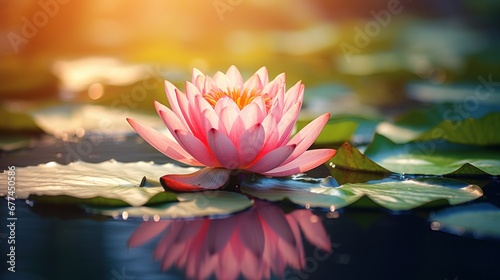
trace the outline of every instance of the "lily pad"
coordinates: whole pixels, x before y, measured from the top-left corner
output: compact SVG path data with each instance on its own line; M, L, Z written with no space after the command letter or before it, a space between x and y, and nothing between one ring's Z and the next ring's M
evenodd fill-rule
M185 193L177 193L178 202L173 202L137 207L124 207L120 208L100 207L87 207L87 211L92 213L127 219L128 217L139 218L151 217L156 220L160 218L165 219L176 219L212 216L218 217L245 210L253 205L253 202L244 195L236 193L224 191L205 191L207 192Z
M396 143L404 143L412 141L440 140L442 139L454 143L485 146L490 145L500 145L500 113L493 112L475 119L473 118L460 119L458 115L453 113L452 109L447 106L440 106L428 110L431 112L414 111L410 112L394 123L384 122L379 124L376 129L377 133L383 135ZM444 116L452 115L451 119L443 119Z
M396 173L439 175L451 174L456 175L500 175L500 152L498 149L457 144L450 143L443 140L434 140L419 142L412 142L404 144L396 144L382 135L376 135L372 143L365 152L365 156L369 158L382 167ZM357 162L357 165L343 163L351 168L369 171L373 169L373 163ZM365 165L369 165L372 168L366 168Z
M332 210L344 207L354 203L365 196L378 205L391 210L408 210L434 202L440 202L444 200L451 205L458 204L473 200L483 195L482 189L475 185L468 184L458 180L442 178L425 178L401 180L391 179L380 180L361 183L345 184L336 188L336 182L330 177L320 180L310 180L306 181L294 179L286 180L260 177L246 182L241 186L243 192L256 197L272 201L287 199L294 203L308 207L315 207L328 208Z
M488 203L481 203L477 204L460 206L442 210L430 216L431 224L431 228L434 230L440 230L460 235L471 235L477 238L500 238L500 208Z
M476 145L486 146L489 145L500 145L500 113L491 113L479 119L473 119L469 118L459 122L455 122L448 120L442 122L432 129L418 136L415 140L422 141L437 139L444 139L450 142L454 143Z
M390 173L390 171L382 167L369 158L362 154L357 148L346 142L337 150L337 152L330 162L330 166L334 168L338 166L343 169L354 170L359 170L378 173Z
M60 137L67 135L82 135L97 134L126 135L135 133L126 120L127 117L144 120L146 122L157 128L164 128L164 125L158 116L143 113L133 112L126 108L116 108L97 105L58 105L37 110L32 113L35 123L45 132Z
M108 161L100 163L89 163L80 161L64 165L53 162L36 166L22 167L16 168L16 199L25 199L29 198L43 202L70 204L86 204L108 206L139 206L147 204L155 204L170 201L178 201L174 193L165 192L157 178L167 173L189 173L198 169L180 167L173 164L156 165L151 162L145 162L125 163L113 161ZM6 181L2 181L0 195L5 197L7 189Z

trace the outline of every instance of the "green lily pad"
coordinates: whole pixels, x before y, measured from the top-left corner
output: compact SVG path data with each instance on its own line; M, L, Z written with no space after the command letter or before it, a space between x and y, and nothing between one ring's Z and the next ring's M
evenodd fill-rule
M339 167L343 169L352 170L359 170L378 173L390 173L390 171L382 167L361 153L357 148L346 142L337 150L337 152L330 162L330 167Z
M311 180L307 181L294 179L289 180L260 177L253 177L253 180L245 181L241 188L243 192L261 199L276 201L287 199L294 203L308 207L315 207L328 208L332 210L341 208L359 201L358 206L367 206L359 200L365 197L378 205L391 210L407 210L426 205L432 202L439 202L446 201L445 205L449 204L454 205L477 199L483 195L482 189L475 185L468 184L458 180L442 178L425 178L401 180L393 179L380 180L361 183L345 184L336 188L336 182L330 177L320 180ZM369 202L368 206L374 206Z
M442 139L454 143L485 146L490 145L500 145L500 113L493 112L475 119L474 118L458 119L458 115L453 119L442 120L443 117L452 114L452 109L445 109L452 106L439 106L429 110L431 112L413 111L408 113L395 123L384 122L379 124L377 128L377 133L381 134L388 138L392 141L398 143L404 143L412 141L440 140Z
M154 219L176 219L226 215L244 210L252 206L253 202L244 195L236 193L224 191L204 191L206 192L186 193L181 193L177 194L178 202L173 202L137 207L124 207L120 208L100 207L87 207L87 210L92 213L115 217L121 217L126 220L128 217L139 218L151 217Z
M500 150L486 147L480 147L450 143L443 140L435 140L419 142L412 142L404 144L396 144L382 135L376 135L373 142L365 151L365 156L369 158L382 167L396 173L439 175L451 174L456 175L500 175ZM372 161L368 163L360 162L357 165L349 167L370 171L373 167L369 169L364 165L373 165Z
M437 139L444 139L450 142L454 143L485 146L490 145L500 145L500 113L491 113L479 119L473 119L469 118L459 122L454 122L447 120L442 122L432 129L418 136L415 140L422 141Z
M0 130L8 130L12 131L19 130L26 131L41 132L32 117L28 114L24 112L14 111L4 106L0 105Z
M125 135L135 133L126 120L127 117L141 120L146 122L157 128L164 128L164 124L157 116L138 112L134 112L126 110L98 105L57 105L44 108L31 112L35 122L44 132L59 137L66 135L97 134Z
M167 173L189 173L198 169L194 168L185 168L170 164L158 165L148 162L123 163L112 160L100 163L75 162L67 165L63 165L53 162L36 166L22 167L16 168L16 199L32 199L36 201L51 203L76 204L86 204L106 206L139 206L147 204L154 204L171 201L177 201L176 194L165 192L158 181L159 177ZM0 195L5 197L7 189L6 181L2 181Z
M460 235L471 235L478 238L500 238L500 208L488 203L481 203L477 204L460 206L442 210L430 216L431 224L431 228L434 230L440 230Z
M33 145L35 141L32 137L24 136L18 136L14 135L12 136L2 136L2 139L0 139L0 150L9 152L12 151L28 147Z

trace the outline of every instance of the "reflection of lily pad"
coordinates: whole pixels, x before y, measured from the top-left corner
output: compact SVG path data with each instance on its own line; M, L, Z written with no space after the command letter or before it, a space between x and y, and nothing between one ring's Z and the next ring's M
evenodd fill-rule
M26 199L30 197L35 200L54 203L103 205L110 206L124 206L128 205L137 206L177 200L175 194L165 192L159 183L158 178L167 173L188 173L197 169L193 168L183 168L171 164L157 165L145 162L123 163L113 161L98 163L75 162L64 166L53 162L42 165L16 168L16 195L18 199ZM1 186L0 195L4 196L7 189L4 181Z
M405 144L396 144L382 136L376 135L372 143L365 152L366 156L384 168L397 173L440 175L452 173L456 175L460 174L479 175L483 175L487 173L491 175L496 175L500 174L500 150L486 147L482 148L473 146L454 144L440 140L417 142L413 142ZM363 168L362 164L358 165L359 169Z
M171 202L160 204L137 207L111 208L107 207L88 207L87 210L94 213L104 215L116 217L120 216L124 218L130 217L143 218L147 216L155 219L160 218L188 218L210 216L216 216L227 215L236 212L242 211L253 205L251 201L244 195L223 191L205 191L207 192L187 193L176 194L179 202Z
M470 205L460 206L442 210L434 214L430 217L432 230L441 230L460 235L467 234L480 238L500 238L500 208L488 203L482 203Z
M364 196L379 205L392 210L407 210L422 206L429 203L444 200L453 205L470 201L482 196L483 192L478 186L465 183L457 180L441 178L428 178L405 180L393 180L389 179L362 183L345 184L339 187L335 187L335 182L328 178L320 181L316 180L307 181L299 180L282 180L267 178L260 178L244 182L242 191L258 198L276 201L287 199L297 204L313 207L336 209L344 207L357 201Z

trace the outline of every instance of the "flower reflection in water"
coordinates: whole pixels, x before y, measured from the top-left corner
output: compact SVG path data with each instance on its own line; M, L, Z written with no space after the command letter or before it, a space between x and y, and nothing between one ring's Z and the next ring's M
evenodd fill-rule
M255 206L250 210L222 219L170 220L154 222L150 221L142 223L131 236L128 243L130 247L139 246L159 235L163 234L154 252L154 259L161 261L162 270L176 267L185 271L187 278L205 279L213 275L218 279L237 279L240 275L249 279L267 279L271 277L271 273L278 276L282 276L286 268L303 269L306 261L301 235L301 231L309 242L319 249L331 254L331 248L329 239L319 217L308 210L302 209L285 214L281 208L268 202L260 201L255 201Z

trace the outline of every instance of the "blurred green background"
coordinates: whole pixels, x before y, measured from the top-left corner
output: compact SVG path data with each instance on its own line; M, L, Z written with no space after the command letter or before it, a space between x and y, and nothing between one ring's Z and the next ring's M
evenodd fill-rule
M467 97L480 82L479 76L489 81L500 80L500 62L498 32L500 3L492 0L401 1L394 0L354 1L316 0L312 1L216 0L167 1L163 0L133 1L22 0L16 1L1 0L0 5L0 128L3 137L16 131L37 131L41 125L33 121L41 111L54 106L92 104L112 107L127 116L130 112L153 112L152 100L165 103L162 80L167 78L182 89L194 66L210 75L236 64L246 79L261 66L267 66L271 76L286 72L289 87L300 79L306 84L305 114L316 115L328 110L335 114L359 114L374 119L424 103L456 101Z

